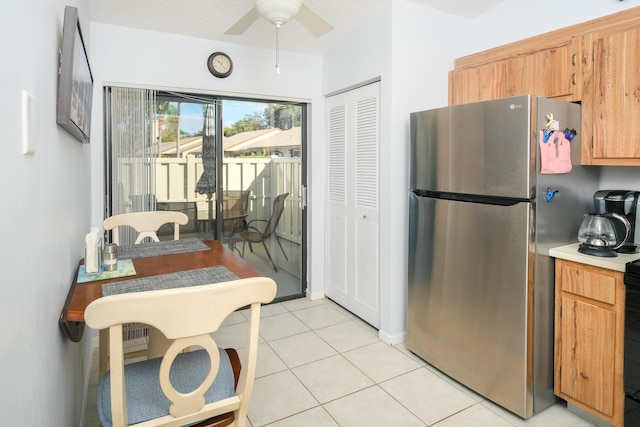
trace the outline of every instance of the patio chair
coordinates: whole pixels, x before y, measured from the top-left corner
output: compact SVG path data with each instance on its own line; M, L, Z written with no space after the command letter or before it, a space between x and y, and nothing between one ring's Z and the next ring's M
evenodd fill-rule
M230 233L240 228L244 228L246 225L245 219L249 206L249 199L251 190L223 190L223 197L222 206L223 214L223 232Z
M233 231L242 228L247 224L245 220L249 206L249 199L251 190L224 190L222 193L222 219L223 235L218 239L223 241L232 234ZM209 225L214 220L204 217L198 217L198 232L209 231Z
M243 240L242 255L244 257L245 242L249 244L250 251L253 252L252 243L262 243L271 264L276 272L278 271L265 242L272 236L274 236L286 260L289 260L284 250L279 237L275 232L284 210L284 202L289 193L285 193L277 196L274 201L271 215L268 220L262 219L256 219L248 222L245 228L240 231L236 234ZM265 224L262 230L256 226L259 222Z
M116 295L98 298L85 309L85 322L94 329L109 329L111 354L109 371L102 378L98 387L98 413L103 426L124 426L144 422L146 426L184 425L211 426L244 426L255 377L258 347L260 312L261 305L272 301L276 293L276 283L270 278L257 277L205 285ZM125 365L123 354L122 325L131 321L150 324L162 332L168 343L161 357ZM235 349L220 349L212 335L232 312L250 305L247 338L241 362Z

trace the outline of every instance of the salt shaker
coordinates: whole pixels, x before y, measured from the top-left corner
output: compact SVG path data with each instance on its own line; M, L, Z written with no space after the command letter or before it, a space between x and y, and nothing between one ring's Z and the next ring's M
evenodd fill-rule
M104 246L102 257L103 266L105 271L112 271L117 270L117 245L113 243L109 243Z

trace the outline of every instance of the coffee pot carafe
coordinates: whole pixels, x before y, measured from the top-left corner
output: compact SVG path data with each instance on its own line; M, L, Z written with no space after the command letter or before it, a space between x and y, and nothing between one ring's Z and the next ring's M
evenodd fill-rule
M598 190L594 195L594 207L596 213L616 213L623 216L628 220L631 227L630 237L624 245L615 251L619 253L633 253L640 252L640 192L629 190ZM622 236L625 232L625 226L620 222L615 220L614 225L618 236Z
M578 239L580 243L578 251L585 254L606 257L613 257L617 256L615 250L623 246L629 239L631 228L629 221L623 216L616 213L592 213L585 214L578 232ZM622 223L625 231L623 239L617 235L614 221Z

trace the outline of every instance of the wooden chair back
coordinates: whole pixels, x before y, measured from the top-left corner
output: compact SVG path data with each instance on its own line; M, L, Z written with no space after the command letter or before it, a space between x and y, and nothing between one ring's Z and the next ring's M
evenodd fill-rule
M170 403L169 414L144 424L146 426L185 425L233 412L233 425L244 426L254 382L258 347L260 312L261 304L271 302L276 294L276 284L271 278L258 277L205 285L164 290L130 293L99 298L90 304L85 311L86 324L95 329L109 329L111 355L110 360L110 385L111 413L114 426L128 426L128 419L122 333L122 325L133 322L149 324L161 332L170 343L161 361L159 374L162 391ZM218 347L211 334L218 329L226 317L236 310L246 306L250 306L246 346L241 363L241 369L234 396L206 404L203 393L210 388L217 373L220 360ZM181 393L175 390L169 378L173 362L179 354L191 348L202 348L209 354L210 364L209 372L200 386L190 393Z
M153 241L158 242L157 231L165 224L173 224L174 230L174 239L179 240L179 226L188 224L188 216L182 212L168 211L150 211L146 212L137 212L113 215L103 221L103 227L105 231L112 230L112 242L119 245L119 226L127 226L132 228L138 232L135 244L141 243L145 238L149 238Z

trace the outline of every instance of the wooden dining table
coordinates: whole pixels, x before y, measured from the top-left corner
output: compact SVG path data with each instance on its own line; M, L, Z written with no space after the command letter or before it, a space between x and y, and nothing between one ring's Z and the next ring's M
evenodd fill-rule
M61 314L59 321L61 327L67 337L74 342L81 341L85 326L84 311L91 302L103 296L102 285L129 280L182 272L218 266L223 266L240 279L245 278L262 276L261 272L256 269L217 240L206 240L202 241L209 249L164 255L141 257L132 259L135 272L135 276L130 276L78 283L78 273L84 264L84 260L80 261ZM99 336L99 371L101 377L107 369L108 359L108 330L101 330ZM164 336L159 336L153 328L149 327L149 333L155 336L153 340L161 346ZM148 353L153 354L151 348Z
M84 328L84 311L91 302L103 296L102 285L119 281L146 277L216 266L223 266L240 278L245 278L262 276L263 274L217 240L204 240L203 243L211 250L204 250L166 255L154 256L133 259L132 262L136 272L135 276L122 277L83 283L78 283L78 272L85 260L80 261L58 322L67 337L74 342L78 342L82 339Z

